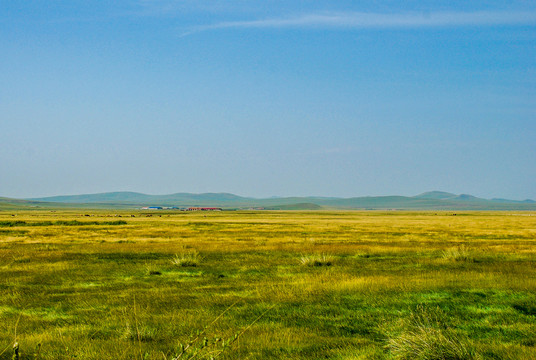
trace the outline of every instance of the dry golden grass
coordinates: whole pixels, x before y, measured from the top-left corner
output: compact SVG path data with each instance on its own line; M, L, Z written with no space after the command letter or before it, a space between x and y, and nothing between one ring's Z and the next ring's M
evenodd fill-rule
M397 328L399 323L410 323L416 306L441 309L450 323L448 335L467 342L480 358L535 358L536 278L533 271L536 258L536 214L487 212L468 213L428 212L220 212L216 213L176 212L83 211L0 212L0 359L11 358L11 346L18 340L23 358L33 358L40 343L39 359L170 359L177 355L177 344L187 342L196 331L202 329L232 304L236 304L217 322L211 325L208 335L227 338L248 329L221 357L231 359L299 359L322 358L345 359L378 359L405 358L387 345L419 331ZM439 339L446 333L437 333L438 324L434 324L430 333Z

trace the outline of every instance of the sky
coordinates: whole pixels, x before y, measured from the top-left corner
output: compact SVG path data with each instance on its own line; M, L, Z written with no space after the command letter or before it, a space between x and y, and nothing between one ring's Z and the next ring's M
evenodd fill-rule
M465 193L486 198L536 199L536 2L525 0L501 1L450 1L410 0L406 1L152 0L0 0L0 196L20 198L116 191L134 191L152 194L223 192L255 197L284 196L340 196L413 195L432 190Z

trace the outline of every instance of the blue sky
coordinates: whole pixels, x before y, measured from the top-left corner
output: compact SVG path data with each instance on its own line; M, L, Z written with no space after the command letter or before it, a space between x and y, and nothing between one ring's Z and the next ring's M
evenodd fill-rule
M532 1L205 1L201 0L51 1L0 1L0 189L0 196L27 197L129 190L155 194L179 192L230 192L246 196L318 196L413 195L433 189L487 197L536 198L536 4Z

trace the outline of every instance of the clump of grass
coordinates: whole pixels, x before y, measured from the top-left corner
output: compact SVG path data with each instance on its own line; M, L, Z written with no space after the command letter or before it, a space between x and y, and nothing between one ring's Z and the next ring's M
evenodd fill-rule
M13 258L13 262L16 263L27 263L31 262L31 258L28 256L24 255L16 256L14 254Z
M157 336L157 333L155 329L150 327L136 324L133 327L128 321L121 337L126 340L135 341L146 342L155 340Z
M199 265L201 261L201 257L198 252L194 250L195 251L186 252L179 254L175 254L175 256L171 259L171 263L176 266L183 267L194 267L199 266Z
M388 340L387 347L394 359L401 360L470 360L475 359L474 353L467 339L458 334L446 325L440 310L426 311L421 307L412 313L408 320L403 322L403 328L402 332L395 336L391 336Z
M443 251L442 255L443 259L451 261L464 262L470 262L474 261L474 259L471 253L467 247L463 245L454 248L450 248L446 250Z
M519 303L515 303L512 307L516 310L525 315L529 315L536 316L536 305L526 302L520 302Z
M330 266L332 265L334 261L334 257L332 255L322 254L317 254L315 255L304 255L300 257L300 264L304 266Z
M153 275L162 275L162 273L158 268L153 265L148 264L147 266L146 264L146 272L147 274L152 276Z

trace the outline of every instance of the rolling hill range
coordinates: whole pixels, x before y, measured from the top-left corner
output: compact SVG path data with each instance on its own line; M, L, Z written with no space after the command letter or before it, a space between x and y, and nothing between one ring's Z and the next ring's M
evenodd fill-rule
M137 208L145 206L187 207L194 206L221 207L225 209L241 209L256 208L288 210L357 209L384 210L388 209L407 210L536 210L536 202L532 200L519 201L504 199L484 199L465 194L460 195L437 191L433 191L414 196L377 196L345 198L325 197L297 197L265 198L261 199L245 197L227 193L205 193L201 194L183 193L178 193L166 195L151 195L134 192L114 192L93 194L58 196L20 200L16 199L0 198L0 209L6 208L45 208L49 207L74 208Z

